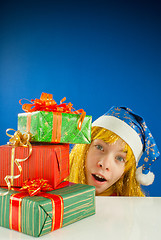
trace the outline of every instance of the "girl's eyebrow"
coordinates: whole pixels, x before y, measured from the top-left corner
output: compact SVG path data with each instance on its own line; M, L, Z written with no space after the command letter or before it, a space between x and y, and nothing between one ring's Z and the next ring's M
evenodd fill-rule
M116 152L121 152L126 153L128 152L123 150L125 149L120 149Z
M122 150L122 152L127 154L127 151Z

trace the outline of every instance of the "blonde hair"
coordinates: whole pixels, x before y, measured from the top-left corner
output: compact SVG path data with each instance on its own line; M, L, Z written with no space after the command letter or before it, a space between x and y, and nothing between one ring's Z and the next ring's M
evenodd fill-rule
M118 195L119 196L145 196L141 189L140 185L136 180L135 175L136 167L136 163L135 158L131 149L128 144L125 143L125 147L124 151L128 152L127 153L124 173L120 179L110 187L102 193L100 195L104 196L108 196L114 193ZM86 169L85 169L88 150L90 146L90 144L76 144L71 151L70 156L70 176L69 174L68 180L72 182L77 183L87 184L86 175ZM109 143L113 143L117 141L120 137L114 133L110 131L103 128L97 127L93 127L92 130L91 137L92 141L95 139L101 139L106 142Z

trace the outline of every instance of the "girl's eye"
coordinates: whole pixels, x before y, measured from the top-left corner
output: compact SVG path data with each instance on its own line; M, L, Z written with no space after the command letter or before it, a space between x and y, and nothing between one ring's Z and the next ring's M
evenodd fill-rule
M125 159L123 157L119 156L117 156L116 159L121 162L125 162Z
M100 145L95 145L95 147L99 150L103 151L104 150L102 146Z

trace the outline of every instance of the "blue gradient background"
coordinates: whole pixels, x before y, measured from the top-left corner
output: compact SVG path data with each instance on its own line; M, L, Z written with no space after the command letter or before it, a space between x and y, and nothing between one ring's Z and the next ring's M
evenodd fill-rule
M127 106L137 113L144 117L161 151L161 109L160 107L161 99L161 10L160 1L93 1L65 1L34 0L8 1L0 2L0 117L0 144L6 144L8 138L5 133L6 128L12 128L17 129L17 114L22 111L19 101L22 98L32 99L39 98L42 92L52 93L58 103L65 95L68 103L70 100L74 105L75 109L83 108L88 114L93 116L93 120L103 114L113 105L122 105ZM149 196L161 196L161 176L160 172L161 166L161 157L155 163L152 168L156 176L153 185L143 188Z

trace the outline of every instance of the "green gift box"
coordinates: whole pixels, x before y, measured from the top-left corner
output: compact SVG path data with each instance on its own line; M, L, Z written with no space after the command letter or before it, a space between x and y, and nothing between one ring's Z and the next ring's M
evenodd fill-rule
M23 134L25 131L29 131L32 135L31 141L34 142L42 142L61 143L65 143L78 144L76 143L85 144L89 144L91 141L91 127L92 117L87 115L85 117L82 123L81 129L79 131L78 126L80 119L80 115L78 114L64 113L55 112L39 111L34 111L36 112L28 113L22 113L18 114L18 130L20 130Z
M26 234L36 237L41 236L57 229L73 223L84 218L95 214L95 188L92 186L81 184L74 184L70 183L69 186L55 190L46 193L42 193L42 196L36 196L30 197L26 193L15 191L11 191L6 195L0 197L0 225L4 227L19 231ZM1 188L0 190L3 194L6 190ZM54 200L50 201L52 197ZM25 195L22 197L23 193Z

